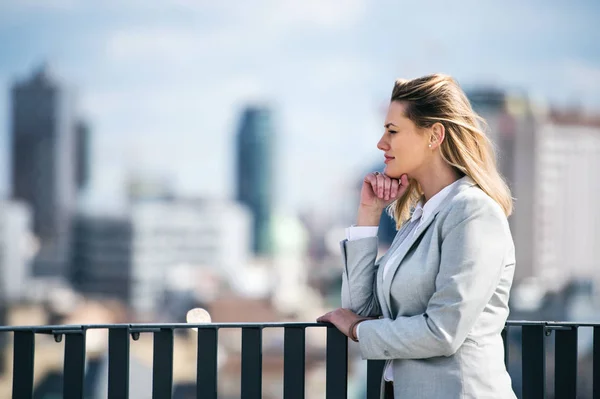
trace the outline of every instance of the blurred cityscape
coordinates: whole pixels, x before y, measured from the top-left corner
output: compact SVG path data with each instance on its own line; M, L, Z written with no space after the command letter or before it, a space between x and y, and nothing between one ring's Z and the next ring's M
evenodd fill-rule
M223 161L233 172L233 193L226 198L182 193L170 173L132 168L124 171L125 179L107 182L109 191L123 194L118 207L89 202L90 180L100 162L93 162L99 121L83 115L78 94L87 91L43 62L36 65L25 65L3 90L8 99L8 189L0 207L0 323L4 325L77 324L152 322L184 322L188 309L204 307L216 322L314 321L316 317L340 305L341 273L339 243L347 226L354 223L362 177L370 171L383 169L383 163L374 159L355 159L355 170L336 183L337 197L321 194L322 208L308 206L297 209L279 207L276 196L296 184L294 176L279 177L280 164L287 160L278 151L285 127L278 116L277 97L243 103L230 130L235 132L230 152ZM516 204L510 223L516 246L517 266L511 298L511 320L600 321L600 183L600 113L580 105L548 105L524 89L520 91L496 85L473 85L466 91L475 110L487 120L489 135L497 148L500 170L510 184ZM51 336L36 338L35 398L48 399L61 396L64 343L55 343ZM219 332L219 398L239 398L240 332ZM189 398L196 376L194 331L176 334L174 362L175 398ZM282 397L283 332L265 332L263 336L263 398ZM107 364L106 360L107 336L90 331L87 340L86 390L93 399L106 397ZM132 399L151 396L152 338L144 336L131 344L130 382ZM306 397L323 397L325 388L325 332L307 330ZM579 334L579 383L583 397L591 397L591 330ZM9 397L12 381L12 337L0 336L0 397ZM350 343L350 393L358 398L364 391L365 362L360 361L355 345ZM381 254L389 247L396 231L392 220L384 214L379 231ZM310 150L301 146L285 150L306 159L306 174L329 165L313 165ZM509 367L516 391L520 395L520 358L512 355ZM177 160L178 153L156 147L156 157ZM552 395L552 365L548 361L548 393ZM521 346L517 333L508 336L511 347ZM358 147L369 141L352 136L347 139ZM383 121L386 96L381 99L382 108L374 111ZM325 179L325 172L310 179ZM345 151L343 144L331 151ZM313 189L306 185L293 191ZM375 151L376 135L371 136Z

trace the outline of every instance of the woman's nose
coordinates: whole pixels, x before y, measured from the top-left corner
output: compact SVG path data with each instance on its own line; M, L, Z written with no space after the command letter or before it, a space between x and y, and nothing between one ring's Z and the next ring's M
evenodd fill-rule
M379 150L386 151L390 148L389 147L388 143L384 140L384 137L382 137L377 144L377 147Z

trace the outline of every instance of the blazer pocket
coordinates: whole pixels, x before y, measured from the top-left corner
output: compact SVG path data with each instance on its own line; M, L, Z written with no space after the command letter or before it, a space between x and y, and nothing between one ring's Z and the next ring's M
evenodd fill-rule
M466 337L465 339L465 343L470 343L478 347L480 347L480 344L472 338L470 337Z

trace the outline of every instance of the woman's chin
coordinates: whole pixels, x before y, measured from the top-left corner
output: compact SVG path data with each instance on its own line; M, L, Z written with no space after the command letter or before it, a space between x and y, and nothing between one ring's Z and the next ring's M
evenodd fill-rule
M385 175L393 179L400 179L400 178L404 172L400 172L386 166L383 172Z

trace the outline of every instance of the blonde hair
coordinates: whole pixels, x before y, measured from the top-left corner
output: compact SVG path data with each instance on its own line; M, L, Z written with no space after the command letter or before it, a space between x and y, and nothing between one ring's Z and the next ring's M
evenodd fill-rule
M513 201L509 188L497 169L496 156L493 145L479 124L486 126L484 120L474 112L464 92L452 77L441 74L434 74L410 80L396 79L390 100L406 103L406 115L418 128L427 128L436 123L441 123L445 129L445 138L440 147L441 157L460 174L469 176L487 194L500 205L507 217L513 212ZM398 228L409 218L411 209L424 194L416 180L411 179L404 195L390 205L388 212L395 220Z

